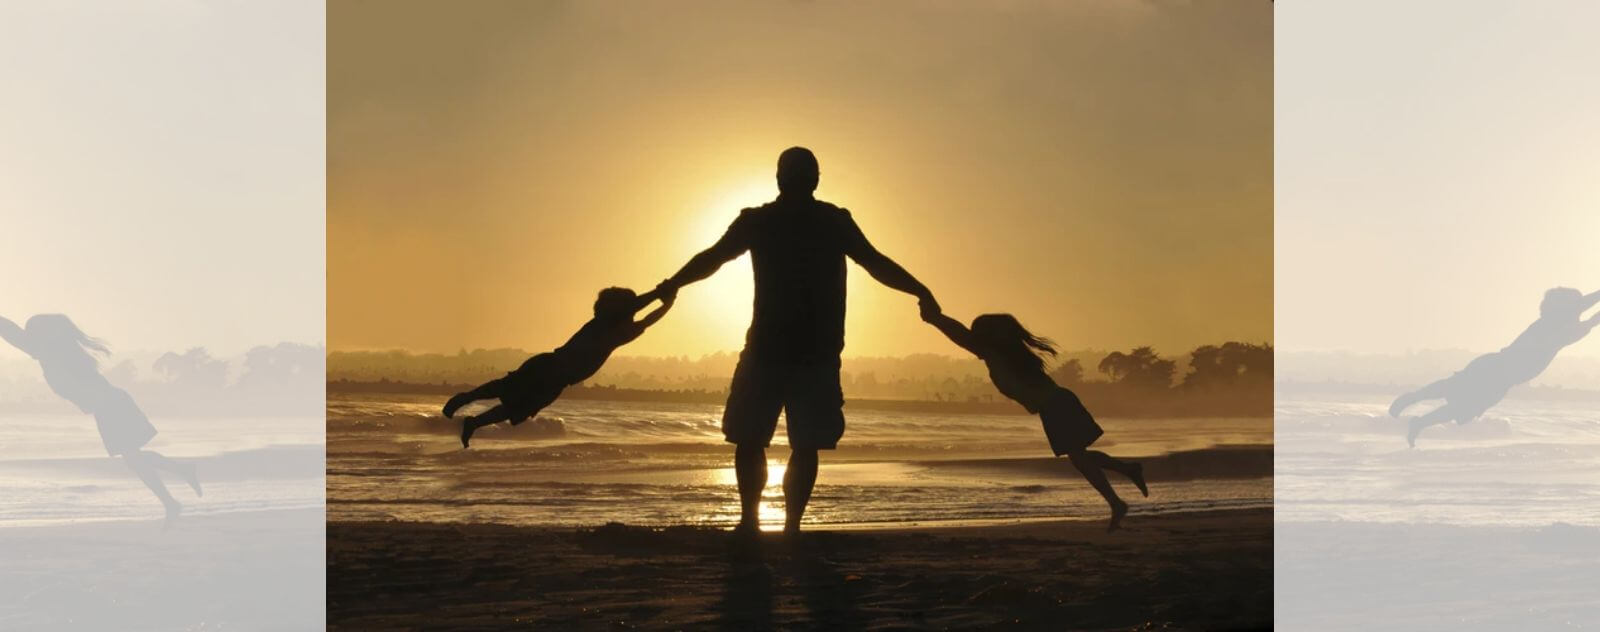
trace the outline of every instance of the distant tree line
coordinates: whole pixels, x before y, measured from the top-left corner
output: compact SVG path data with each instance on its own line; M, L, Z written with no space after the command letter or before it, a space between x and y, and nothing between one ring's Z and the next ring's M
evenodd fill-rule
M323 346L286 343L254 347L241 356L218 358L202 347L137 359L115 355L101 359L101 371L110 382L128 391L143 410L149 415L197 415L228 417L322 415L324 408L326 350ZM33 364L14 371L12 376L0 382L8 388L0 391L0 407L47 411L75 409L51 392Z
M1152 347L1140 347L1124 352L1075 351L1063 354L1050 374L1058 383L1073 389L1100 415L1270 416L1272 403L1273 350L1271 345L1230 342L1219 345L1204 345L1174 359L1161 356ZM1021 410L995 391L980 360L929 354L916 354L899 358L871 357L845 358L841 378L846 397L861 404L863 400L936 403L977 412L1015 412ZM497 377L521 363L528 355L521 350L500 349L441 354L413 354L405 351L331 353L328 358L328 374L332 391L366 391L451 392L455 388ZM683 357L616 357L583 387L569 391L571 397L721 402L737 359L734 353L717 353L694 359Z

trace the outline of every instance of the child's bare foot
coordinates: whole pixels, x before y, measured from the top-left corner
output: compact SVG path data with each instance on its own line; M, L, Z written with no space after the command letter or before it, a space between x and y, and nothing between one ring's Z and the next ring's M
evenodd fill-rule
M462 428L460 438L464 450L469 447L469 442L477 427L473 418L465 418L462 423Z
M1117 501L1112 506L1112 515L1108 527L1107 532L1113 532L1120 528L1120 523L1126 515L1128 511L1128 506L1125 502Z
M1148 497L1149 493L1147 485L1144 477L1142 464L1138 463L1133 463L1129 477L1139 490L1144 497Z
M203 496L201 485L197 475L197 466L191 463L185 465L181 473L182 477L195 493L198 498Z
M1425 425L1419 423L1420 418L1413 418L1408 423L1407 443L1410 448L1415 448L1416 441Z
M171 529L180 516L182 505L175 500L165 503L165 517L162 526L162 531L165 532Z
M442 409L443 415L447 418L453 418L453 415L462 407L471 402L466 393L459 393L449 399Z

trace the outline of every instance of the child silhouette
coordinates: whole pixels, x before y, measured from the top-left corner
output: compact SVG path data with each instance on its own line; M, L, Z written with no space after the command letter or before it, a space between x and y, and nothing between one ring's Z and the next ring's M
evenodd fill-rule
M1541 316L1503 350L1476 357L1465 368L1449 377L1402 395L1393 402L1389 410L1391 416L1398 417L1409 407L1423 400L1444 399L1446 404L1408 422L1407 443L1413 448L1420 432L1429 426L1455 420L1459 425L1470 422L1501 401L1512 387L1532 380L1546 369L1560 350L1583 339L1600 321L1600 313L1584 321L1581 315L1600 301L1600 292L1584 295L1576 289L1560 287L1547 290L1540 306Z
M460 437L463 447L468 447L471 437L478 428L503 421L518 425L556 400L565 387L582 382L595 374L615 349L636 339L667 312L675 299L675 293L658 290L640 296L630 289L614 287L601 290L594 304L594 317L586 323L562 346L550 352L535 355L507 375L452 397L443 407L443 415L449 419L463 406L478 400L499 399L501 403L477 415L463 419ZM639 321L633 321L633 314L658 298L663 304Z
M1056 355L1053 343L1028 331L1011 314L984 314L975 318L970 329L934 309L924 309L923 318L942 332L954 343L979 357L987 366L992 382L1001 393L1023 405L1028 412L1039 415L1051 447L1057 456L1066 455L1079 472L1107 501L1113 511L1107 531L1116 531L1129 508L1118 496L1103 472L1108 469L1128 477L1144 496L1149 496L1141 464L1114 458L1103 452L1086 449L1104 433L1073 392L1056 384L1045 372L1042 354Z
M111 384L98 370L98 362L93 353L110 355L104 342L83 333L67 316L60 314L42 314L31 317L23 328L4 318L0 318L0 337L35 359L41 366L46 382L53 392L76 405L81 411L93 415L107 453L112 456L119 456L164 505L167 527L179 514L182 506L168 491L158 472L164 470L179 474L199 497L202 491L194 466L176 461L144 447L158 432L127 392Z

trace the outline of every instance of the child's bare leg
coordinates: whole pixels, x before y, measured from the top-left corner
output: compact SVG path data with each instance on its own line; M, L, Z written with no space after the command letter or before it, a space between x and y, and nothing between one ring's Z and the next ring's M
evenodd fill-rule
M1389 414L1393 417L1399 417L1405 409L1421 401L1444 398L1448 392L1450 377L1435 382L1416 390L1402 395L1396 398L1389 409Z
M180 475L198 496L203 496L195 465L191 463L184 463L169 458L156 452L148 450L139 450L138 455L155 468L171 472Z
M478 415L463 419L460 438L464 448L468 447L471 437L478 428L510 419L510 414L504 405L497 405Z
M1112 517L1107 531L1115 531L1119 526L1128 509L1127 504L1118 497L1105 475L1097 457L1091 457L1086 451L1078 450L1067 454L1068 458L1094 489L1102 495L1111 507Z
M1144 478L1142 464L1135 462L1118 459L1100 451L1089 450L1084 452L1085 457L1103 469L1114 471L1130 479L1146 498L1149 494L1148 488Z
M156 465L150 456L152 453L140 451L127 452L122 455L125 463L140 479L162 503L166 511L167 527L176 518L181 510L181 505L169 492L158 474Z
M503 392L503 378L487 382L469 391L456 394L443 406L443 413L446 418L453 418L454 413L462 407L473 402L488 399L499 399Z
M1413 448L1420 432L1427 427L1447 422L1456 417L1455 412L1447 405L1416 418L1410 420L1408 424L1408 433L1407 437L1408 445Z

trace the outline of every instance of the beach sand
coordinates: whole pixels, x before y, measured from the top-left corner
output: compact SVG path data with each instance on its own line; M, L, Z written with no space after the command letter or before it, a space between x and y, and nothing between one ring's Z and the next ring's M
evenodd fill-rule
M161 521L126 521L0 529L0 630L74 629L79 630L309 630L322 628L324 620L324 512L320 508L186 516L164 533Z
M1272 513L1264 509L1129 516L1122 531L1107 535L1102 521L1041 521L983 525L813 530L796 545L771 532L754 545L738 546L727 532L697 527L645 528L613 524L591 529L387 522L328 525L328 621L330 629L464 629L518 626L534 629L871 629L1008 627L1020 629L1084 630L1145 629L1173 630L1264 629L1272 624Z

